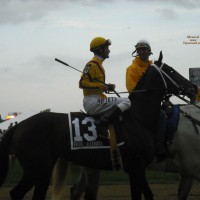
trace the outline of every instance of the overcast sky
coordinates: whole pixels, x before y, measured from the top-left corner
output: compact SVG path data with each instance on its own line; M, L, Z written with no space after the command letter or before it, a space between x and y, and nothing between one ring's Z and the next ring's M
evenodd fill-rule
M104 62L104 67L107 73L106 78L108 83L115 83L117 86L116 91L126 91L125 84L125 75L126 69L132 61L131 53L134 51L134 45L141 39L145 39L149 41L151 45L153 54L150 59L156 60L161 49L164 55L164 62L173 67L188 79L189 75L189 67L200 67L200 44L185 44L190 42L190 36L197 37L196 42L200 42L200 30L199 26L200 12L200 0L104 0L12 0L0 0L1 4L0 9L0 90L1 94L0 101L0 113L4 119L8 112L38 112L50 107L52 111L61 112L79 111L82 107L82 92L78 87L78 82L80 77L80 73L57 62L53 59L58 58L78 69L82 70L85 65L93 56L89 49L90 41L98 35L112 40L110 58Z

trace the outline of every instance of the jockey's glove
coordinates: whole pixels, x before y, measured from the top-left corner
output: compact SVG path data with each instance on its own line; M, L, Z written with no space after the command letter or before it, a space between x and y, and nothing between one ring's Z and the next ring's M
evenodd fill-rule
M114 85L116 84L109 84L111 83L107 84L107 93L112 92L114 91L116 86Z

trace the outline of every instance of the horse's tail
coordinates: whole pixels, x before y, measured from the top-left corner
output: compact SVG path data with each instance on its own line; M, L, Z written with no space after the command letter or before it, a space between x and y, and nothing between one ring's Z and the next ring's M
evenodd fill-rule
M2 139L0 143L0 188L4 182L6 178L8 173L9 163L9 155L11 147L11 143L13 135L14 134L17 127L17 125L15 125L15 126L8 130L7 130Z
M59 157L56 163L53 172L53 174L52 179L53 177L52 184L52 193L53 199L61 199L63 192L64 192L65 180L66 175L68 166L69 165L69 161L68 161L64 158L63 157Z

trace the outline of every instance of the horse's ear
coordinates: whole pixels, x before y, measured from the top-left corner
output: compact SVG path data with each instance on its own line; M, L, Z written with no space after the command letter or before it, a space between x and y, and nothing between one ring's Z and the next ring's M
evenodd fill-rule
M161 66L163 57L162 51L160 51L160 53L159 57L157 61L155 61L155 63L159 68Z
M160 56L159 54L158 62L161 64L162 63L163 55L161 50L160 52Z

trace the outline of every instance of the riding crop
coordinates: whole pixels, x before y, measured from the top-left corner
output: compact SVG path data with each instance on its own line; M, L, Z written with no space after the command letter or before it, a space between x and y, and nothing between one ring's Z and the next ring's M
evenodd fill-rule
M56 58L55 57L55 61L56 61L71 68L83 74L84 72L81 71L74 67L73 67L66 63ZM96 80L98 82L99 82L109 87L109 85L105 83L104 82L97 79L93 79ZM119 97L121 96L113 89L113 92Z

